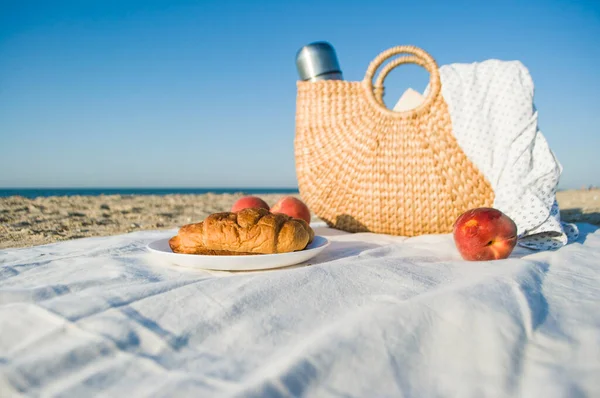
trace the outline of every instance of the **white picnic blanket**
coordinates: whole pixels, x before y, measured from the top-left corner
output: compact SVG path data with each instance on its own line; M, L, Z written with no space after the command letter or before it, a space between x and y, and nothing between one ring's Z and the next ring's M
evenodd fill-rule
M534 251L518 246L510 259L490 262L462 262L450 235L429 235L411 238L345 233L316 224L314 229L333 243L305 266L260 272L236 273L212 273L175 267L156 260L143 249L150 241L172 235L176 231L142 232L110 237L82 239L39 247L0 250L0 397L378 397L599 397L600 389L600 229L581 223L579 240L554 251Z

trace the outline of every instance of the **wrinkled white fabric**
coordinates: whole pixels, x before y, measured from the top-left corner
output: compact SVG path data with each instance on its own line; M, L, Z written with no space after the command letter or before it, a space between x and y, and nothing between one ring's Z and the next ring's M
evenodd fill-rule
M489 181L495 193L494 207L502 211L514 220L518 228L519 244L534 249L556 249L577 238L577 228L572 224L561 222L556 193L562 167L551 150L537 123L538 114L534 104L534 84L528 71L520 61L504 61L492 59L481 62L447 64L439 68L442 85L442 94L448 106L454 133L458 143L468 157Z
M157 261L144 248L150 241L172 235L175 231L142 232L110 237L82 239L38 247L0 250L0 396L5 397L301 397L585 397L600 396L600 230L581 223L578 241L554 251L533 251L519 246L508 260L488 262L462 262L449 235L430 235L406 238L369 234L348 234L315 224L316 234L327 236L333 243L305 266L263 272L217 273L184 269Z

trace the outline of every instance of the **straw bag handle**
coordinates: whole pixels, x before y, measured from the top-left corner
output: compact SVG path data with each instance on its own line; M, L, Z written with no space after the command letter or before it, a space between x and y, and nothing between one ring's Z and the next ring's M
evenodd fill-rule
M403 118L415 115L427 110L433 101L439 94L441 87L440 77L438 67L436 62L426 51L414 46L405 45L391 48L381 53L372 61L367 69L363 82L366 89L366 95L369 102L381 112L393 117L399 118ZM394 111L387 108L383 102L383 82L391 70L398 66L407 63L413 63L421 66L427 70L430 74L430 78L429 93L423 102L416 108L401 112ZM375 84L373 86L373 78L377 69L389 58L402 53L412 54L413 55L399 57L390 62L382 69L377 77Z

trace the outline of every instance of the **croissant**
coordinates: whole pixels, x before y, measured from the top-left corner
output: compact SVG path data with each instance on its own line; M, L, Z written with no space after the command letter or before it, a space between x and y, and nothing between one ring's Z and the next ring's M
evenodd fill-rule
M265 254L283 253L303 250L314 238L314 232L305 220L293 218L283 214L273 213L261 208L248 208L237 212L224 212L212 214L201 222L182 226L176 235L169 240L169 244L173 252L188 254L230 255Z

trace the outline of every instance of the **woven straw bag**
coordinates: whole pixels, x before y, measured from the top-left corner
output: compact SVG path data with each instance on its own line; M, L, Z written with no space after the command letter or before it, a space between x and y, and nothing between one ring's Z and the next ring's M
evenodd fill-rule
M295 154L296 168L300 195L313 212L331 227L351 232L371 232L405 236L413 236L432 233L449 233L457 217L467 209L493 205L494 193L490 184L466 156L454 137L448 108L441 94L441 80L436 62L428 53L414 46L397 46L382 52L369 65L362 82L331 80L311 82L297 81ZM430 73L429 94L417 108L402 112L391 111L383 102L383 80L392 69L406 63L419 64ZM395 58L382 68L374 84L373 79L376 71L387 59L400 54L409 54Z

